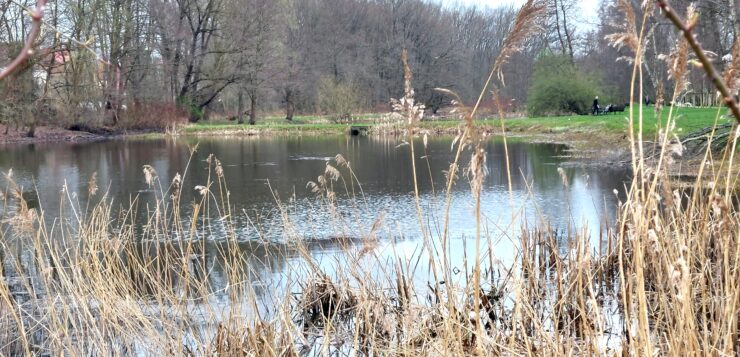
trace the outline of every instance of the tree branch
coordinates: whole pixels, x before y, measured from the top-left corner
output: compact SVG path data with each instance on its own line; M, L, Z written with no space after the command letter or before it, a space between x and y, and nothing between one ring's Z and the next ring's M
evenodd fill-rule
M705 71L720 92L726 105L728 106L736 120L740 125L740 108L721 77L708 58L693 34L694 24L688 24L679 17L670 6L667 0L657 0L657 4L663 11L668 19L680 30L701 63Z
M0 71L0 80L5 78L17 70L23 62L27 60L29 56L33 53L33 44L41 32L42 20L47 0L37 0L36 8L31 12L32 24L31 30L21 51L12 62Z

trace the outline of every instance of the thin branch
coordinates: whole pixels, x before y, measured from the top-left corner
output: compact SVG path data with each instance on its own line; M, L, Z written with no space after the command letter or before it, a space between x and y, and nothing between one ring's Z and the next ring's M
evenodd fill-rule
M17 70L23 62L27 60L29 56L33 53L33 45L41 30L43 16L47 0L37 0L36 8L32 11L30 13L32 20L32 25L31 30L21 51L11 63L0 71L0 80L5 78Z
M700 44L697 41L693 34L695 23L686 23L680 17L670 6L667 0L657 0L658 6L662 9L666 16L682 33L700 61L705 71L720 92L726 105L728 106L736 120L740 125L740 109L729 89L706 55ZM691 18L690 21L696 21Z

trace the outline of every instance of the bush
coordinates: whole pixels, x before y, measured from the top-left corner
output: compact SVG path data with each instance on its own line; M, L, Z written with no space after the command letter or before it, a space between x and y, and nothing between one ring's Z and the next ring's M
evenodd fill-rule
M529 90L528 109L529 115L533 116L567 114L589 114L592 104L593 98L601 92L597 79L581 72L570 61L566 56L548 54L539 58L535 64L535 69L531 86Z
M336 121L350 120L352 115L362 107L361 102L361 97L359 89L352 82L339 82L330 78L322 78L319 83L319 105L323 114L329 115Z
M180 108L174 103L146 102L140 102L138 103L131 103L127 109L120 112L120 118L119 127L129 129L144 129L165 130L174 125L188 123L188 113Z
M204 118L206 113L204 109L199 106L196 102L195 98L191 96L181 96L177 98L176 103L179 109L186 111L190 121L192 122L196 122Z

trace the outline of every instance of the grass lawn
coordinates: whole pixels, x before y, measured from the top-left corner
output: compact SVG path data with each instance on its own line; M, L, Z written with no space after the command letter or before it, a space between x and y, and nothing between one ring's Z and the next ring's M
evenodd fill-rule
M629 112L599 116L572 116L512 119L506 121L506 127L512 130L543 129L557 133L563 131L588 132L601 132L608 134L627 133L629 126ZM673 114L676 124L676 132L679 136L687 134L712 125L718 119L719 124L729 122L730 119L722 117L725 113L725 109L713 108L676 108ZM643 130L645 138L654 136L661 127L665 127L668 119L668 107L661 113L659 121L651 107L643 112ZM637 112L634 113L635 129L637 131L639 121Z
M504 122L508 131L527 133L590 133L611 135L627 133L629 112L599 116L569 116L508 119ZM267 130L277 132L316 132L330 134L338 134L346 132L350 124L337 124L324 117L316 116L296 116L292 122L288 122L283 117L273 116L258 120L257 124L253 126L220 120L190 124L185 129L186 133L202 133L228 131L253 130ZM719 118L719 124L729 122L728 118L724 117L725 109L715 108L677 108L673 114L676 119L676 131L679 136L710 126ZM668 107L661 114L659 121L650 107L645 109L643 119L644 137L649 138L655 135L660 127L665 127L668 115ZM441 120L439 121L422 121L421 127L430 129L451 128L460 124L460 120ZM496 119L482 119L477 121L478 125L496 128L500 127L500 122ZM367 114L359 117L358 123L370 125L379 115ZM637 129L637 113L635 113L635 129Z
M333 123L323 118L315 116L296 116L292 122L287 121L283 118L275 117L269 117L258 120L254 126L247 123L239 124L234 121L214 121L202 122L191 124L185 127L185 133L204 133L216 131L245 130L269 130L281 132L305 131L332 132L338 133L347 129L348 124L339 124Z
M546 132L556 133L563 132L587 132L592 133L615 134L627 133L629 121L629 111L622 113L598 116L587 115L583 116L576 115L568 116L506 119L504 124L509 131L541 133ZM719 116L718 124L727 123L730 119L723 117L726 109L714 108L677 108L673 115L676 120L676 130L678 135L683 135L712 125ZM660 127L665 127L668 119L668 108L661 113L659 124L651 107L643 112L643 128L645 137L649 137L657 133ZM459 121L435 121L422 123L423 127L431 128L438 127L452 127L458 125ZM479 125L486 125L496 127L501 127L498 119L493 118L486 120L478 120ZM635 112L635 130L638 130L638 116Z

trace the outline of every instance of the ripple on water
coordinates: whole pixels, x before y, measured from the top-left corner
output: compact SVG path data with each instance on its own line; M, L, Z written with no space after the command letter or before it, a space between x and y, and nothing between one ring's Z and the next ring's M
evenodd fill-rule
M312 156L294 155L296 156L291 156L290 155L289 160L294 161L329 161L333 159L333 157L323 156Z

